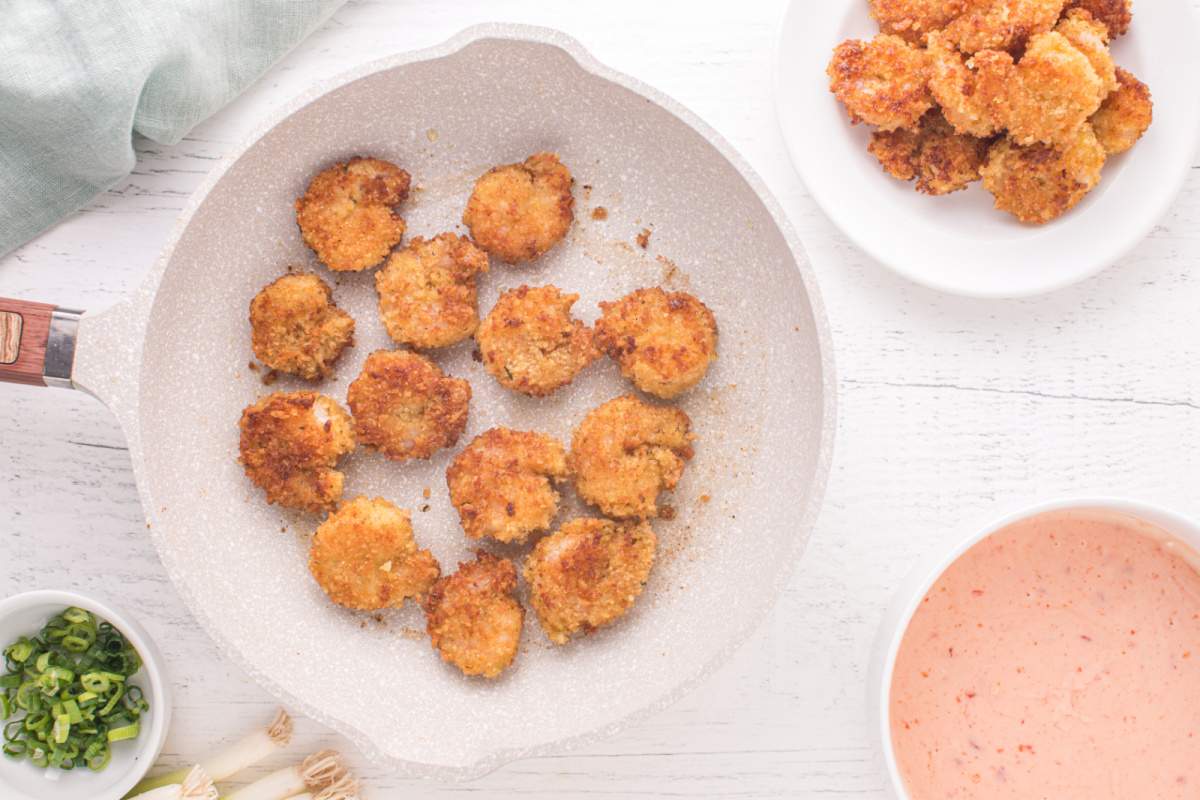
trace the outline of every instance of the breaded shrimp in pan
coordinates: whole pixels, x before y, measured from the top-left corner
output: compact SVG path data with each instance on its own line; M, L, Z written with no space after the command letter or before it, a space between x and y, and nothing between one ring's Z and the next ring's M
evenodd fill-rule
M556 532L540 540L525 562L523 572L530 589L530 602L546 635L556 644L565 644L577 633L588 633L612 623L626 614L641 593L655 560L656 537L647 521L615 521L591 518L579 518L566 523Z
M1101 83L1101 94L1105 97L1117 88L1116 68L1109 50L1110 37L1106 26L1094 18L1091 13L1084 9L1072 9L1060 20L1055 30L1063 35L1073 46L1087 57Z
M573 221L572 175L553 153L542 152L531 156L522 163L499 166L490 170L478 179L461 220L470 228L471 238L485 250L503 261L514 264L532 261L545 253L564 238Z
M578 294L565 294L555 286L530 287L524 285L504 292L477 330L476 337L484 368L505 387L535 397L545 396L570 383L578 372L598 358L600 354L594 343L592 330L571 315L571 308L578 299Z
M869 149L888 173L905 182L917 178L916 190L931 195L942 195L963 189L981 177L981 167L985 161L990 144L989 140L957 133L938 110L927 113L918 132L899 130L892 132L877 131L872 136Z
M1095 18L1106 26L1110 38L1114 38L1124 35L1128 30L1132 21L1132 0L1069 0L1066 11L1077 8L1086 10Z
M355 437L353 424L348 414L331 398L312 392L277 393L262 398L244 410L240 424L240 462L251 481L266 492L268 503L316 513L331 508L342 495L344 475L335 468L341 457L355 449Z
M941 32L935 32L929 36L928 52L931 64L929 87L945 118L961 134L984 138L992 136L1004 128L1009 111L1010 82L1015 79L1016 67L1010 54L996 51L984 51L967 60Z
M298 223L305 243L314 250L319 260L334 271L359 271L378 265L400 241L405 230L405 221L394 209L408 197L411 175L395 165L380 159L357 157L345 163L336 164L318 174L310 183L305 194L295 202Z
M1149 88L1125 69L1117 68L1116 73L1118 88L1106 98L1100 109L1090 120L1098 140L1110 156L1122 153L1132 148L1150 126L1153 119L1153 104Z
M658 513L657 499L660 492L673 489L681 478L685 463L693 454L690 417L678 408L648 404L632 395L626 395L609 401L589 412L574 432L568 464L574 476L577 493L585 501L598 507L604 514L614 517L655 517Z
M1106 154L1089 124L1085 123L1077 132L1074 141L1064 148L1055 149L1045 145L1020 146L1006 138L993 145L983 172L984 187L995 196L995 207L1010 212L1026 223L1043 224L1059 217L1079 203L1099 182Z
M322 280L313 274L290 274L279 278L262 289L250 303L250 321L252 332L252 345L255 356L269 368L310 380L328 377L332 371L332 366L345 348L352 345L355 326L354 320L333 302L331 288Z
M420 349L448 347L473 335L478 323L476 275L489 271L488 256L467 239L450 233L442 233L430 241L419 237L410 241L407 247L392 254L385 265L375 276L381 316L388 333L394 341Z
M466 675L495 679L511 664L517 655L524 618L524 610L514 596L517 583L517 569L511 561L478 550L474 562L460 563L457 572L437 580L424 603L428 632L432 644L444 661L457 667Z
M865 122L886 130L915 127L924 113L934 105L928 89L929 62L926 52L910 45L898 36L881 34L870 41L848 40L837 46L827 69L831 91L845 106L853 123Z
M419 549L415 541L409 513L384 499L359 496L343 504L318 527L311 544L309 562L310 573L334 603L355 610L375 610L401 607L406 599L422 598L430 589L440 574L439 565L429 550Z
M493 428L477 436L454 460L447 470L446 476L451 502L459 513L464 532L472 539L490 538L500 542L523 542L533 533L548 530L558 509L559 497L554 485L568 477L565 448L555 439L542 433Z
M1053 31L1033 36L1017 67L1017 79L1010 93L1010 106L1005 120L1009 138L1019 145L1042 143L1057 147L1067 147L1077 140L1077 131L1100 107L1104 94L1103 83L1086 55L1077 48L1061 33Z
M918 45L923 44L928 34L944 27L967 8L967 0L871 0L870 4L872 16L878 21L882 32L899 36L911 43Z
M394 460L427 459L439 449L452 446L466 427L471 390L468 381L447 376L434 364L420 355L405 351L376 351L368 357L361 373L349 387L348 398L359 442Z
M596 342L620 367L622 374L640 390L664 399L672 399L699 383L716 357L718 333L715 317L707 307L693 295L682 292L667 293L659 287L636 290L618 301L599 303L603 314L596 324Z
M967 10L947 25L944 30L946 36L962 52L969 55L985 50L1018 52L1030 36L1052 30L1061 15L1067 0L969 0Z

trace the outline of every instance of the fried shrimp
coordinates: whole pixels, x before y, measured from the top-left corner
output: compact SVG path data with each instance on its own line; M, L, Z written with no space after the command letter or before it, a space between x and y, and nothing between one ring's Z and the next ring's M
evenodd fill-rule
M320 173L310 183L304 196L296 201L297 220L304 240L326 266L335 271L358 271L372 267L381 262L401 239L405 230L405 222L394 209L408 197L410 183L410 174L391 163L377 159L357 157L345 163L336 164Z
M429 550L420 550L415 542L409 512L381 498L371 499L359 496L343 504L318 527L310 547L309 568L315 580L334 603L355 610L375 610L400 607L406 599L423 597L441 574L439 565Z
M488 256L468 240L450 233L444 233L431 240L416 237L403 249L392 254L385 267L375 274L381 315L388 333L394 341L420 349L431 349L449 346L470 337L478 324L476 274L488 272Z
M1105 97L1117 88L1116 68L1109 50L1109 35L1107 27L1085 9L1071 9L1056 26L1055 30L1063 35L1073 46L1087 57L1101 83L1101 94Z
M1061 16L1066 0L969 0L967 10L944 28L947 38L962 52L969 55L985 50L1006 51L1018 51L1030 36L1051 30Z
M316 513L331 508L342 495L344 476L335 467L340 458L355 448L353 424L348 414L332 399L313 392L278 393L264 397L243 411L240 426L240 462L251 481L265 491L269 503Z
M599 357L591 329L571 316L571 308L578 299L578 294L564 294L555 286L530 287L523 285L515 289L504 292L477 330L476 337L484 368L505 387L535 397L546 396L572 381L576 374Z
M993 146L983 170L984 185L995 197L995 207L1009 212L1025 223L1043 224L1057 218L1072 208L1099 183L1106 153L1089 125L1085 123L1077 132L1074 141L1064 148L1055 149L1045 145L1020 146L1006 138Z
M1009 113L1009 84L1015 77L1016 67L1010 54L996 51L983 51L966 60L940 32L929 36L929 53L931 64L929 87L945 118L958 133L981 138L992 136L1004 127Z
M1046 144L1059 147L1067 147L1076 140L1078 130L1100 107L1103 97L1103 84L1087 56L1059 32L1048 32L1032 37L1024 55L1017 66L1017 79L1010 94L1010 106L1006 121L1009 137L1018 145Z
M573 221L572 175L555 154L543 152L531 156L522 163L497 166L478 178L462 218L476 243L491 254L508 263L523 263L537 259L564 238Z
M943 28L966 9L966 0L871 0L871 14L878 21L882 32L899 36L913 44L922 44L929 33Z
M565 450L557 440L544 434L500 428L493 428L476 437L453 461L446 474L451 502L458 511L465 532L472 539L490 538L500 542L523 542L533 533L548 530L558 509L559 497L553 483L565 480L568 475Z
M620 367L622 374L640 390L664 399L674 398L696 385L704 376L711 362L716 359L718 333L715 318L710 310L693 295L682 292L668 293L658 287L638 289L616 302L601 302L602 317L596 324L596 342Z
M685 463L693 454L690 417L677 408L648 404L629 394L609 401L589 412L574 433L568 465L574 475L577 492L582 499L612 517L652 517L658 514L657 499L660 492L673 489L681 478Z
M579 518L564 524L558 531L540 540L525 562L523 572L530 589L530 602L546 635L556 644L566 644L574 634L591 632L612 623L627 613L641 593L653 566L657 539L647 521L618 522L592 518Z
M986 159L990 142L985 139L958 134L939 112L931 111L926 115L918 132L899 130L892 132L875 131L868 148L888 173L901 180L908 181L917 178L916 190L931 195L944 195L964 188L981 177L981 168Z
M514 596L517 582L517 569L511 561L478 551L474 562L460 563L456 573L437 580L424 603L428 632L432 644L444 661L457 667L466 675L496 678L511 664L517 655L524 618L524 610Z
M913 47L896 35L880 34L871 41L847 40L837 47L827 69L831 91L845 106L853 123L866 122L885 130L915 127L924 113L934 105L928 89L929 61L925 51Z
M279 278L262 289L250 303L250 319L253 351L256 357L269 368L311 380L328 377L334 363L346 347L352 345L355 324L352 318L333 303L331 287L314 274L290 274Z
M1132 0L1070 0L1067 4L1067 11L1075 8L1087 10L1097 20L1106 26L1110 38L1114 38L1124 35L1128 30L1132 22Z
M439 449L453 445L466 427L471 390L468 381L446 376L436 365L420 355L405 351L376 351L367 358L361 373L348 388L348 399L360 443L377 450L389 458L398 461L428 458Z
M1153 104L1149 88L1125 69L1117 68L1116 73L1118 88L1106 98L1100 109L1091 119L1095 134L1109 156L1122 153L1132 148L1150 126L1153 119Z

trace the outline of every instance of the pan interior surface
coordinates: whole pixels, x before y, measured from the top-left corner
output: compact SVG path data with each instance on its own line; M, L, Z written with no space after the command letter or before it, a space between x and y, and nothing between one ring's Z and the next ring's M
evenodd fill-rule
M443 57L393 66L341 86L289 116L248 149L213 187L173 250L150 315L141 373L140 420L142 490L157 546L179 591L224 651L293 708L349 735L372 759L412 774L472 775L513 758L552 751L567 741L612 732L623 722L664 702L732 652L775 600L803 549L828 466L823 329L787 238L754 188L705 136L659 104L584 67L562 48L533 41L483 37ZM319 265L299 238L292 205L316 170L354 155L376 155L406 168L417 187L404 210L409 238L456 230L474 179L492 165L519 161L538 150L556 151L575 174L576 222L567 239L539 262L519 268L494 261L480 283L480 314L487 313L503 288L551 283L581 296L574 313L591 324L599 302L647 285L693 292L713 309L720 327L720 355L702 384L679 401L698 433L695 456L669 503L678 513L654 524L660 543L657 563L640 601L620 623L559 648L549 642L529 612L516 666L494 683L465 678L441 662L425 637L423 616L413 605L378 615L352 613L330 604L307 572L308 541L320 519L268 506L237 464L241 409L271 391L310 388L286 377L269 387L250 368L248 304L257 291L291 266L320 274L357 322L356 346L344 354L333 378L312 387L345 404L346 389L371 351L392 347L379 320L372 273L333 275ZM470 341L432 355L446 373L469 379L473 392L468 429L458 445L424 462L396 464L362 448L343 461L347 495L381 496L411 511L418 544L432 549L446 574L474 551L449 503L444 470L463 444L492 425L544 431L565 442L589 408L632 390L610 360L602 359L549 399L534 400L505 391L474 361ZM587 511L566 486L560 522ZM643 228L652 231L645 250L634 239ZM523 550L499 548L494 551L520 559Z

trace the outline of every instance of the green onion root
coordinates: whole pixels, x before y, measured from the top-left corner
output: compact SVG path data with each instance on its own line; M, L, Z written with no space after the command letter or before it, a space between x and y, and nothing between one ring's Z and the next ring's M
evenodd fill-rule
M309 792L295 796L287 800L357 800L360 784L355 778L347 774L337 781L314 794Z
M226 796L225 800L284 800L306 792L317 792L337 783L347 776L347 770L340 754L332 750L324 750L310 756L299 765L280 770Z

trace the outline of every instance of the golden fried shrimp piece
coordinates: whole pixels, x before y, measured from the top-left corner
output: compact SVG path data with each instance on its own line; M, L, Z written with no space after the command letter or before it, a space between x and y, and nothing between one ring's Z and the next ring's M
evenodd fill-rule
M661 491L674 489L682 475L685 462L693 456L691 422L687 414L676 408L645 403L633 395L626 395L609 401L589 412L574 433L568 465L574 475L577 492L581 498L611 517L652 517L658 515L657 498Z
M478 179L461 220L467 225L475 242L486 251L508 263L524 263L538 258L564 238L573 220L572 175L555 154L543 152L529 157L521 164L512 164L494 167Z
M1115 38L1125 34L1128 30L1132 21L1132 0L1070 0L1067 4L1067 11L1078 8L1086 10L1096 19L1106 26L1110 38Z
M316 581L334 603L355 610L375 610L401 607L406 599L423 597L430 589L440 574L440 567L430 551L419 549L415 541L409 513L384 499L359 496L343 504L318 527L310 548L309 569Z
M1106 98L1100 109L1090 120L1099 141L1110 157L1131 149L1150 126L1153 119L1153 104L1149 88L1125 69L1117 68L1116 73L1118 88Z
M354 420L359 442L378 451L392 460L426 459L439 449L452 446L466 427L471 389L466 380L446 376L436 365L420 355L405 351L376 351L368 357L361 373L348 388L348 401Z
M572 381L576 374L599 357L591 329L571 316L571 308L578 299L578 294L564 294L555 286L530 287L524 285L503 293L475 333L484 368L505 387L535 397L546 396Z
M1017 80L1010 95L1010 109L1006 120L1009 138L1021 146L1042 143L1059 147L1067 147L1076 140L1078 130L1100 107L1102 100L1102 83L1087 56L1079 50L1061 33L1049 32L1034 36L1017 67Z
M393 341L420 349L429 349L449 346L470 337L478 325L476 275L488 272L488 256L467 239L450 233L443 233L431 240L418 237L410 241L407 248L393 253L384 268L375 274L381 315L386 328Z
M266 492L268 503L313 512L320 512L332 507L342 495L344 476L334 469L340 458L355 448L355 437L353 424L348 414L331 398L312 392L276 393L262 398L244 410L240 423L240 462L251 481Z
M981 177L980 170L986 158L990 143L985 139L958 134L938 111L931 111L924 118L919 132L900 130L889 132L875 131L868 148L888 173L901 180L906 181L918 178L916 190L931 195L944 195L964 188Z
M616 302L601 302L602 317L596 322L596 339L598 344L620 367L622 375L631 380L638 389L664 399L672 399L696 385L704 376L711 362L716 359L718 332L714 314L692 294L681 292L668 293L658 287L638 289Z
M1096 19L1086 9L1071 9L1056 26L1055 30L1063 35L1073 46L1087 57L1101 83L1101 94L1105 97L1117 88L1115 65L1109 50L1109 35L1107 27Z
M967 10L944 28L947 38L963 53L972 54L985 50L1018 51L1030 36L1051 30L1061 16L1066 0L970 0Z
M478 550L475 562L460 563L457 572L436 581L424 603L428 632L432 644L444 661L458 667L465 675L495 678L512 663L517 654L524 620L524 610L514 596L517 583L517 569L511 561Z
M1004 127L1009 111L1010 82L1015 79L1016 67L1010 54L998 51L982 51L966 61L943 34L936 32L929 36L929 53L931 64L929 87L932 95L940 106L946 120L961 134L984 138L992 136Z
M295 204L297 219L304 241L327 267L336 271L358 271L378 265L401 239L405 230L405 221L393 210L408 197L411 175L391 163L373 158L356 157L345 163L336 164L318 174L310 183L305 194Z
M332 290L323 280L313 274L290 274L279 278L262 289L250 303L250 322L252 330L252 345L255 356L269 368L311 380L328 377L334 363L345 348L353 344L354 320L332 302Z
M925 51L913 47L896 35L880 34L871 41L847 40L837 47L827 69L831 91L845 106L853 123L866 122L885 130L915 127L924 113L934 105L928 89L929 61Z
M1078 131L1074 142L1065 148L1056 150L1045 145L1019 146L1007 138L993 145L983 172L984 185L995 197L995 208L1008 211L1026 223L1043 224L1061 216L1073 207L1099 183L1106 153L1089 125L1085 123Z
M916 46L922 44L929 33L942 29L951 21L966 10L968 0L871 0L871 14L878 22L883 33L898 35Z
M465 533L473 539L490 538L500 542L523 542L533 533L548 530L558 508L559 497L553 482L565 480L568 475L565 450L557 440L544 434L500 428L493 428L476 437L455 459L447 470L446 476L451 502L458 511Z
M627 613L640 594L654 563L657 539L647 521L618 522L592 518L578 518L563 525L558 531L540 540L525 562L523 572L530 589L530 600L541 626L553 643L564 644L577 632L589 633L612 623Z

